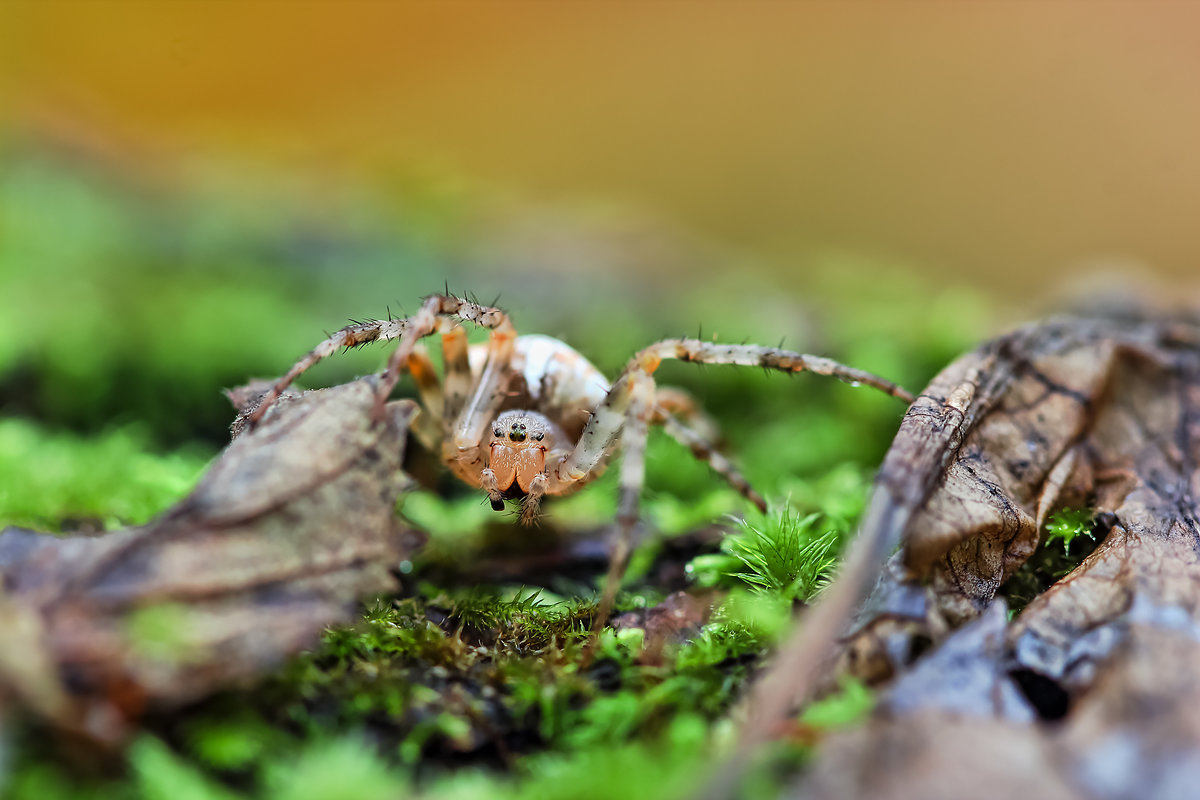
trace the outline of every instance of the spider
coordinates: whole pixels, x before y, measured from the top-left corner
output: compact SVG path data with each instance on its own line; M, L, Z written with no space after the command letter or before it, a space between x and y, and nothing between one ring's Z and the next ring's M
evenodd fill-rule
M376 407L379 411L405 369L413 376L423 408L412 423L413 435L463 481L484 491L494 510L504 510L506 500L519 503L521 524L536 523L544 497L572 493L599 476L618 447L622 450L616 536L602 610L610 604L628 554L644 479L644 457L649 425L659 425L763 511L767 504L716 446L717 428L687 392L657 385L653 374L665 358L707 364L738 364L791 373L808 371L875 388L911 404L913 395L892 382L826 358L762 346L717 344L694 339L666 339L637 352L612 383L580 353L557 339L538 334L518 336L506 312L445 293L428 296L413 317L355 323L335 332L304 356L266 392L245 420L252 427L300 374L337 350L379 341L400 340L376 388ZM440 333L445 372L440 380L420 340ZM472 322L491 331L487 343L469 346L462 322Z

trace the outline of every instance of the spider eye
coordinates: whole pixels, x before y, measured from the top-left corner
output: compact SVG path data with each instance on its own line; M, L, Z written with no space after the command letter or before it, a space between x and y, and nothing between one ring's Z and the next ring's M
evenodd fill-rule
M502 430L496 427L493 431L494 436L498 437L502 435Z
M539 432L539 433L534 434L534 439L540 441L544 439L544 433Z

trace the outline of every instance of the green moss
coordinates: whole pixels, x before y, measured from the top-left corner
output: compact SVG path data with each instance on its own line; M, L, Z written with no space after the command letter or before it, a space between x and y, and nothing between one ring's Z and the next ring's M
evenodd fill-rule
M165 746L161 741L149 736L144 736L134 743L129 752L129 763L139 796L144 800L235 800L237 795L221 786L216 780L185 760Z
M148 437L141 426L128 425L91 437L47 430L32 422L20 419L0 419L0 526L15 525L54 531L77 524L105 527L143 523L186 493L204 469L208 455L202 447L186 447L167 454L150 453Z
M841 684L838 691L812 703L801 713L800 720L803 724L822 730L832 730L849 726L865 719L875 704L875 694L862 683L853 679L846 679Z
M1047 544L1054 542L1060 543L1064 552L1070 551L1073 542L1077 537L1084 536L1095 541L1095 513L1090 509L1065 509L1051 515L1048 519L1045 526L1046 536L1045 540Z
M294 757L266 764L262 772L261 786L263 790L260 796L272 800L390 800L410 794L409 782L401 772L389 766L374 753L368 742L355 736L345 736L334 739L315 741L301 749Z
M1002 587L1000 592L1009 604L1010 615L1015 616L1031 601L1054 583L1069 573L1091 553L1097 545L1095 512L1090 509L1063 509L1053 514L1047 519L1040 544L1036 551Z
M788 503L764 513L753 510L737 522L737 529L722 541L720 554L700 556L689 564L688 570L700 586L735 586L742 583L761 593L769 594L786 603L807 601L828 584L842 547L847 539L854 519L839 516L848 509L843 506L835 507L833 515L816 512L802 516ZM854 511L862 507L859 499Z
M265 723L263 719L246 709L232 711L226 715L191 721L184 734L187 751L206 767L223 772L239 771L251 768L268 754L272 749L277 747L281 737L279 731Z

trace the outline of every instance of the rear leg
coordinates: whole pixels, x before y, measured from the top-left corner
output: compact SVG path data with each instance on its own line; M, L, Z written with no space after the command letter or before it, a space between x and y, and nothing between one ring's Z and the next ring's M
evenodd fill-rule
M473 378L470 365L467 331L450 320L445 320L446 329L442 331L441 345L443 354L444 372L443 380L444 394L443 421L446 429L450 431L466 403L473 384Z
M409 372L412 376L417 389L421 404L431 417L440 423L443 415L444 396L442 383L424 345L420 345L415 348L406 365Z
M766 510L766 503L722 451L724 438L716 421L705 412L691 394L676 387L657 386L655 392L655 412L652 420L654 424L662 425L665 432L689 450L695 458L705 462L734 488L762 511Z
M899 385L866 371L847 366L828 358L775 348L752 345L725 345L693 339L669 339L656 343L636 354L627 366L625 371L638 370L652 374L665 358L707 364L730 364L759 367L788 373L808 372L833 377L849 384L869 386L911 404L915 398L913 394Z
M705 444L703 438L680 423L668 426L666 408L660 411L656 398L653 374L664 359L670 358L701 363L755 366L791 373L808 371L837 378L855 385L866 385L910 403L915 399L906 389L871 373L846 366L829 359L779 349L748 345L718 345L697 340L679 339L659 342L636 354L591 417L576 446L549 474L552 481L568 482L582 480L593 471L609 449L617 435L621 435L624 458L622 465L617 537L596 619L596 627L585 658L590 658L600 629L610 612L628 558L644 475L644 452L648 422L656 412L661 414L669 433L674 432L687 444L698 439L697 445ZM745 480L729 465L727 469L731 482ZM705 459L719 455L714 448L704 446ZM762 499L754 495L755 504L763 508Z
M688 448L694 457L704 462L761 511L766 513L767 507L765 501L727 457L722 454L708 439L695 430L668 414L657 420L662 425L665 432L681 444Z
M689 392L678 387L658 385L655 394L655 413L654 422L661 422L663 415L671 414L708 442L716 449L724 449L724 438L719 425L710 415L706 413L694 396Z
M424 448L434 454L439 453L443 436L442 414L443 402L442 387L435 369L424 347L418 346L410 357L407 367L416 384L421 402L421 408L411 423L411 431Z

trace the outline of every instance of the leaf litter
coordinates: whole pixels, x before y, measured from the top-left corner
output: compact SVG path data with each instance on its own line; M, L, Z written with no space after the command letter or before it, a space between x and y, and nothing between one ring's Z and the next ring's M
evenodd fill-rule
M407 400L389 404L381 424L372 424L372 382L361 380L327 390L293 394L254 431L242 431L218 457L190 495L150 524L94 537L54 537L11 528L0 534L0 705L20 704L59 730L106 747L122 744L142 715L178 707L228 687L248 684L317 640L325 626L354 618L360 598L397 589L392 569L410 554L417 541L396 522L394 505L409 483L400 470L408 424L416 408ZM232 396L244 404L251 391Z
M1052 319L992 340L948 366L912 404L878 474L856 547L826 601L808 614L752 697L739 755L729 766L735 775L795 703L820 693L837 675L852 676L881 688L880 701L867 725L830 736L810 772L788 792L795 797L1189 797L1200 777L1200 586L1200 323L1194 317L1152 318L1130 316ZM1011 619L1002 588L1036 552L1048 524L1069 525L1069 510L1087 509L1096 548Z

